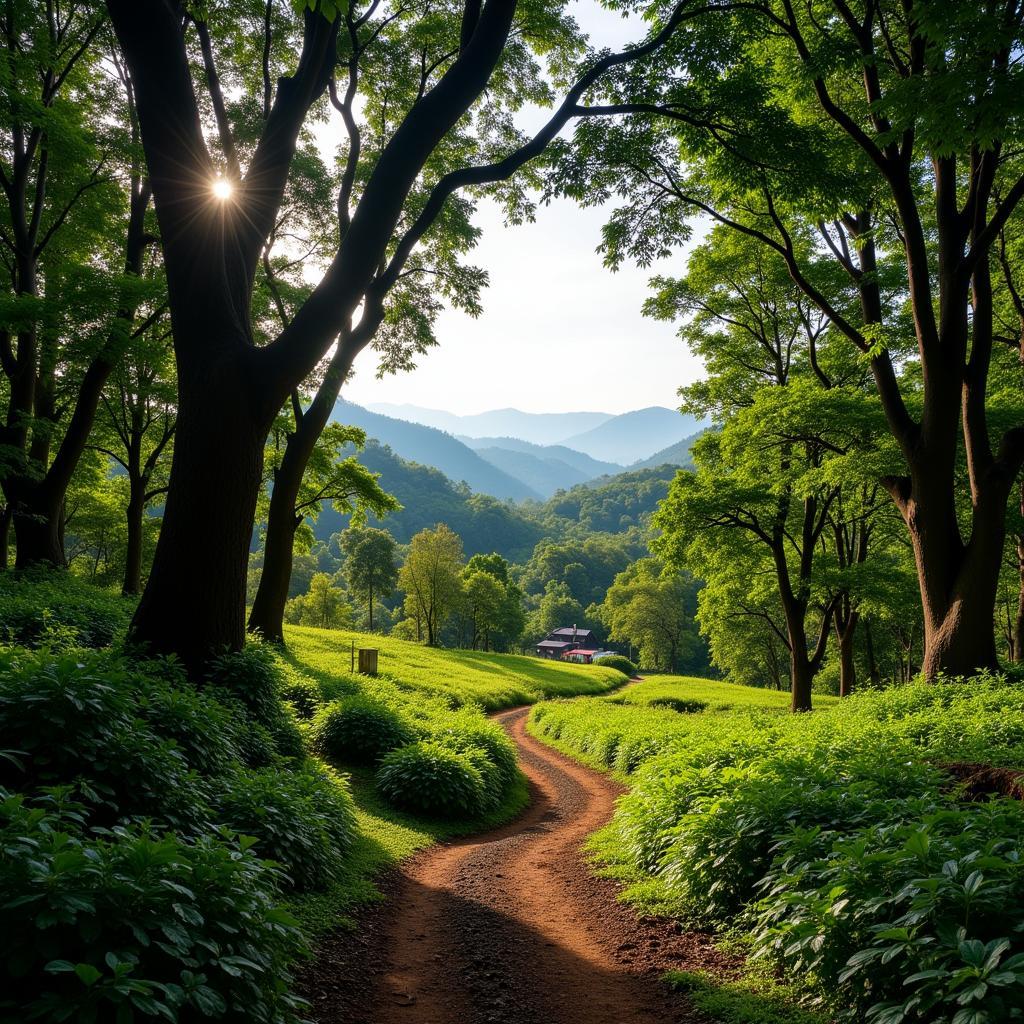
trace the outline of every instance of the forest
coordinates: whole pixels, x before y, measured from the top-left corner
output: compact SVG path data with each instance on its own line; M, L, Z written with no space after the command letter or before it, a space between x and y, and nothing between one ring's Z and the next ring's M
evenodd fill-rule
M0 26L0 1021L450 1022L752 1024L991 1024L1024 1019L1024 318L1024 4L1002 0L5 0ZM381 435L386 418L350 403L352 382L419 380L457 314L477 321L512 264L482 258L492 213L512 232L566 207L599 223L597 275L640 269L648 280L635 322L660 324L700 374L677 382L681 442L634 451L635 432L670 412L647 401L613 460L597 458L581 386L547 392L580 422L552 463L525 437L436 438L476 486L397 453ZM537 657L537 644L559 628L588 632L601 655L590 664ZM624 388L640 344L608 334L587 355ZM556 377L561 327L553 322L543 382ZM565 293L558 317L584 316ZM495 367L520 357L491 345Z

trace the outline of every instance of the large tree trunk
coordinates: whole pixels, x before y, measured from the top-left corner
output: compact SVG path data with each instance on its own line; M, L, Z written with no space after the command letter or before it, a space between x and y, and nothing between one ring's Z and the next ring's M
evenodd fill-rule
M962 543L951 488L920 501L911 498L901 504L915 554L924 620L924 646L922 671L929 681L941 675L968 676L978 671L999 669L993 622L1005 533L1005 510L1008 488L995 479L979 482L970 541ZM918 491L927 493L927 478L933 472L929 466L915 475L926 477Z
M840 666L840 697L847 697L854 691L856 680L856 668L854 654L854 640L860 613L856 611L849 611L845 616L842 624L837 616L835 624L839 650Z
M60 488L55 494L52 488L41 487L25 493L14 502L12 517L16 546L16 568L25 568L36 563L45 563L59 567L66 566L62 527L65 488Z
M796 712L807 712L812 710L812 686L816 670L807 657L805 650L794 647L791 653L791 711Z
M130 629L130 639L157 654L178 653L190 671L197 671L211 655L225 649L240 650L245 640L245 582L256 501L262 477L263 448L271 416L255 412L245 400L245 389L237 379L237 363L225 371L207 365L191 379L182 378L175 448L162 527L149 579Z
M0 510L0 571L7 570L10 564L10 532L12 516L12 511L8 505L4 505Z

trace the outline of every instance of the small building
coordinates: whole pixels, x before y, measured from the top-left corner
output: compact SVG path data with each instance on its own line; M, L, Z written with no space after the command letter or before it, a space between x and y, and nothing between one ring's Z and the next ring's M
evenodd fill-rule
M537 656L553 659L564 658L565 654L576 649L586 647L592 644L594 639L593 632L588 629L579 629L575 627L562 627L552 631L546 638L537 644L536 649Z
M566 652L561 656L562 660L580 664L589 664L593 663L594 657L603 652L597 650L593 650L578 648Z

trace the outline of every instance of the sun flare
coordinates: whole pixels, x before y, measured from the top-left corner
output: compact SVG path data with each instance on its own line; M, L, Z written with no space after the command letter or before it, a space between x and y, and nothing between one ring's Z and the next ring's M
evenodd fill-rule
M213 182L211 187L214 197L221 201L225 201L231 198L233 191L233 187L230 181L224 178L218 178Z

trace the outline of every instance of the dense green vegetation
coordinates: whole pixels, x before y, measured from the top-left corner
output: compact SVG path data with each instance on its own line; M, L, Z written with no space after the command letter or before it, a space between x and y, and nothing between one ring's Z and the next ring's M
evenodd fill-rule
M752 957L784 972L812 1004L854 1021L1010 1020L1024 1005L1024 953L1018 911L1024 888L1019 856L1024 814L1018 799L1008 798L1014 775L985 774L983 765L1024 769L1024 691L1018 683L994 676L977 678L969 688L954 680L857 695L809 716L786 716L779 695L700 680L651 680L610 698L539 704L531 713L531 730L560 748L627 778L632 789L595 845L602 859L630 882L629 897L695 924L740 932Z
M817 1009L873 1024L994 1024L1024 1015L1021 860L1024 699L1005 663L1024 662L1023 80L1024 18L1017 0L768 0L691 4L674 0L607 0L605 8L639 17L645 40L616 53L591 47L566 3L520 0L400 4L370 0L113 0L71 3L7 0L0 12L0 841L0 1015L32 1019L297 1021L289 977L308 935L366 897L370 871L430 839L499 820L524 800L507 741L484 712L546 697L530 719L535 732L632 786L598 846L638 899L696 924L736 932L751 954ZM482 201L519 224L556 196L609 210L599 246L609 267L680 263L654 279L646 313L672 324L706 374L680 391L684 410L715 426L692 445L692 470L653 465L514 506L369 445L359 429L330 422L345 380L370 349L382 374L409 370L432 345L443 308L479 315L489 268L470 265ZM589 628L648 668L697 673L713 665L729 683L668 676L610 696L621 673L499 656L566 624ZM532 493L463 445L450 465L504 496ZM354 643L380 648L382 675L367 680L344 668ZM679 976L701 1006L713 1005L707 979ZM671 413L649 408L628 417L632 434ZM532 139L517 126L542 106L552 115ZM600 423L574 439L591 454L608 426Z
M257 647L215 658L198 689L173 660L130 656L119 645L131 602L73 581L38 575L6 578L3 598L13 627L23 621L12 612L35 606L37 630L18 627L19 646L0 647L0 877L5 984L0 1009L48 1019L112 1019L116 1015L292 1021L302 1016L289 980L311 934L334 925L375 894L371 878L380 869L425 843L502 820L522 805L525 796L510 740L480 710L576 692L602 692L624 681L618 671L473 652L447 653L392 639L296 628L287 655ZM349 672L349 643L382 645L380 678L372 679Z

